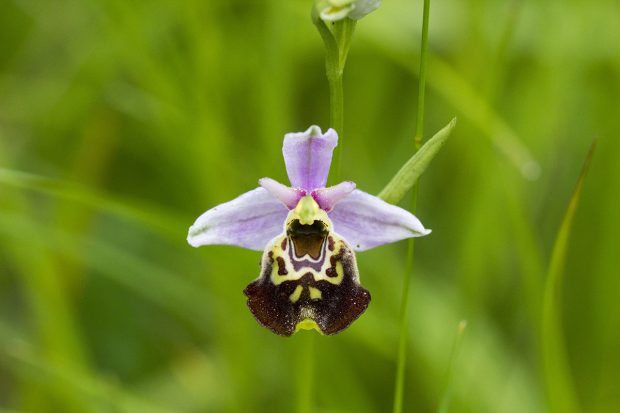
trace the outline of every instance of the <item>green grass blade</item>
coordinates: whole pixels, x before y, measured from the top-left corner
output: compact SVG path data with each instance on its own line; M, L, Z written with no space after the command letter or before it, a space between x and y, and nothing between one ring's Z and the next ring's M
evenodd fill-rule
M454 368L459 355L464 333L467 326L466 319L459 322L457 327L457 331L450 356L446 378L446 384L442 399L437 411L439 413L448 413L448 411L453 392L453 384Z
M561 312L561 294L565 264L571 230L591 160L597 143L593 142L572 195L555 240L547 277L543 301L542 326L542 335L541 340L544 376L546 385L549 410L553 412L572 413L580 410L572 381L563 339Z
M101 193L84 186L25 172L10 169L0 168L0 184L31 190L80 203L99 210L144 224L151 228L156 229L175 238L179 238L179 229L187 226L188 222L169 213L158 210L151 206L134 206L127 202L115 199L109 195Z
M456 117L450 123L438 132L415 153L403 166L380 193L378 196L387 202L392 203L398 203L411 188L415 185L434 157L435 157L450 135L456 124Z
M5 358L9 365L20 375L27 375L42 383L44 387L49 387L52 392L61 387L65 391L70 390L82 399L91 401L91 407L99 405L109 407L103 411L135 413L143 412L167 413L172 411L164 407L156 405L135 395L126 389L92 373L86 373L64 363L50 360L38 354L32 346L25 342L15 339L12 332L9 337L1 337L10 330L6 325L0 328L0 336L5 344L0 352L0 358Z
M65 232L53 229L42 223L36 224L27 218L9 214L0 215L0 236L7 236L19 241L25 241L38 237L55 240L50 246L50 252L63 254L80 262L86 267L95 270L97 274L149 300L164 309L188 321L206 331L210 325L208 307L212 305L217 306L218 299L194 284L186 281L176 274L152 263L124 249L97 239L78 237Z
M428 79L428 86L441 96L468 120L483 132L506 159L511 162L524 178L531 180L537 179L540 174L540 165L515 130L476 89L472 84L447 62L439 57L429 54L428 59L429 72L434 75ZM419 75L419 68L415 61L411 60L408 54L396 45L382 41L382 36L372 35L374 36L363 35L364 39L387 57L414 75Z

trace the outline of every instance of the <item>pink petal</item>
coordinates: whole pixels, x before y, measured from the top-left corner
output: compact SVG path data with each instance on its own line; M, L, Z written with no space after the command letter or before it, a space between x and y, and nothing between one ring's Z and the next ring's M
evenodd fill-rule
M317 189L312 192L312 196L322 209L329 212L333 209L335 205L354 191L356 187L355 183L349 181L345 181L331 187Z
M287 208L277 199L272 196L266 189L260 187L243 194L231 201L219 205L203 213L190 228L187 239L190 245L196 247L204 245L234 245L254 250L262 251L271 239L283 232L284 222L288 213Z
M275 198L284 204L289 209L293 209L302 197L306 195L305 191L301 189L288 187L270 178L263 178L259 180L259 185L266 190Z

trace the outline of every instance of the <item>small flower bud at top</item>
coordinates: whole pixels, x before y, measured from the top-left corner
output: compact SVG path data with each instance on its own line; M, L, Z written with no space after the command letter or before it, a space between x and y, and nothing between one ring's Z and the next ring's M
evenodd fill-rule
M341 20L348 17L354 20L358 20L379 7L381 3L381 0L319 0L317 3L317 8L322 20L333 22Z

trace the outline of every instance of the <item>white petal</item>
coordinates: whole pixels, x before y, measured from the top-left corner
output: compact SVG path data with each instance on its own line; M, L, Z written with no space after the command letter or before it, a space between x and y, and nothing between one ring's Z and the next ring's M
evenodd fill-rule
M243 194L231 201L219 205L203 213L190 228L187 239L190 245L196 247L204 245L234 245L254 250L262 251L270 240L283 231L284 222L289 210L278 200L263 188L259 187Z
M333 224L334 231L346 239L355 250L361 251L407 238L428 235L431 231L425 228L419 220L411 213L397 206L387 203L379 198L359 190L355 190L348 196L338 203L329 214Z

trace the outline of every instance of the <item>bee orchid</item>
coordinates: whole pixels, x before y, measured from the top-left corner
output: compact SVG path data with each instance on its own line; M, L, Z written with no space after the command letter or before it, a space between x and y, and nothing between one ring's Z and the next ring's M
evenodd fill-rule
M328 335L338 333L347 327L365 311L370 301L370 293L360 285L355 253L407 238L423 236L430 233L415 216L403 209L357 189L353 182L347 181L325 188L333 154L338 140L337 132L332 129L323 134L319 127L313 125L306 132L285 134L282 151L291 187L269 178L259 179L259 187L243 194L233 200L215 207L203 213L189 229L188 242L194 247L217 244L238 246L263 252L259 278L247 286L244 292L248 299L248 306L259 323L280 335L289 336L301 329L317 329L320 333Z

